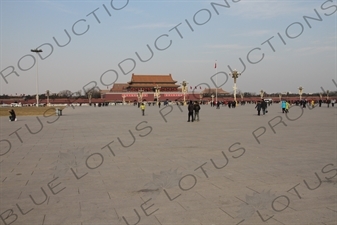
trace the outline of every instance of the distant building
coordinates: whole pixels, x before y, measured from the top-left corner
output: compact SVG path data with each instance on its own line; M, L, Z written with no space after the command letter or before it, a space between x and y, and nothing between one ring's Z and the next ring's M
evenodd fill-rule
M160 100L181 101L185 98L187 100L200 100L201 96L205 97L205 100L209 98L210 99L212 95L220 97L225 97L230 95L230 92L225 91L221 88L216 89L214 88L206 88L202 91L200 87L193 87L191 86L187 87L187 91L184 95L181 85L177 84L177 81L173 79L171 74L165 75L146 75L132 74L130 82L124 83L115 83L113 86L108 92L104 93L104 99L107 101L122 101L123 99L127 102L138 101L139 99L139 90L143 90L142 95L142 101L156 101L155 91L155 87L159 87L160 93Z
M128 91L127 87L130 85L127 83L114 83L113 87L110 89L110 92L126 92Z
M137 91L142 90L145 92L152 92L154 87L156 86L160 87L160 91L163 92L176 92L180 86L181 85L176 85L177 81L173 80L171 74L165 75L140 75L132 74L131 81L126 83L115 83L110 91L111 92L139 92Z
M218 97L223 97L229 95L230 95L230 93L225 91L221 88L215 89L217 88L205 88L201 93L204 95L202 96L209 97L212 95L216 96L216 92Z

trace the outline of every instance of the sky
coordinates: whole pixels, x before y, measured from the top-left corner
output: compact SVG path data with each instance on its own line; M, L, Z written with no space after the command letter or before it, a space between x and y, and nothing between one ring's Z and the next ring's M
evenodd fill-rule
M262 90L268 93L287 92L298 93L298 87L302 86L305 93L321 92L321 89L335 91L337 87L332 80L337 81L337 0L294 0L290 1L280 0L256 1L252 0L176 1L153 0L149 1L136 0L88 1L79 0L65 1L31 1L1 0L0 7L0 88L0 94L14 95L44 93L49 89L52 94L65 90L76 91L86 89L95 85L104 90L112 87L113 83L124 83L130 81L132 74L164 75L171 74L179 85L185 79L189 86L214 87L216 85L229 92L233 91L233 80L229 74L235 69L242 73L237 82L237 86L240 91L258 93ZM40 55L30 51L37 48L43 51Z

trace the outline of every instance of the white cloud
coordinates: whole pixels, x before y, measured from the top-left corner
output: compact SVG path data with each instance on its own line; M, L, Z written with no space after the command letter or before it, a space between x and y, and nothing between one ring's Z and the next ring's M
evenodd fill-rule
M65 13L71 14L75 14L77 13L72 10L68 9L65 5L61 4L58 2L48 0L46 1L41 1L47 5L47 7L52 8L54 10Z
M308 53L313 53L313 54L325 52L336 51L336 48L333 46L313 46L311 47L305 47L297 49L294 51L301 53L310 54Z
M269 30L254 30L250 31L246 31L241 33L232 34L231 36L239 36L250 37L255 36L253 37L267 36L268 34L270 35L274 35L275 33L275 31Z
M303 2L289 1L240 1L239 5L234 9L234 13L237 16L244 17L252 19L262 19L279 18L283 16L295 15L296 13L300 13L300 14L312 12L313 8L320 6L319 1L318 3L307 1ZM317 4L313 5L312 3ZM229 13L233 14L233 12Z
M151 23L147 24L142 24L126 27L128 29L150 29L167 28L172 28L177 25L176 24L160 23Z
M215 49L213 48L220 49L236 50L243 49L247 49L248 47L249 46L245 46L236 44L221 44L223 45L219 44L218 45L217 44L213 45L207 45L204 47L209 48Z

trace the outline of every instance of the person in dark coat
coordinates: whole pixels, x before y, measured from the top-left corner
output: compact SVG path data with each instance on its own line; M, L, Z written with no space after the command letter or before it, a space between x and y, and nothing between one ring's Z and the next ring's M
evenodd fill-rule
M258 101L255 107L257 109L258 115L259 117L260 115L261 107L261 103L262 102Z
M261 110L262 108L263 115L265 115L267 107L267 104L264 100L263 98L261 104Z
M16 119L17 121L15 112L12 108L11 110L9 110L10 115L9 118L10 121L16 121Z
M216 109L220 109L220 101L217 101L216 106L217 106Z
M194 105L194 119L197 121L199 121L199 112L201 108L198 102L196 101Z
M319 107L321 107L322 103L322 99L320 99L319 102Z
M188 122L192 121L193 123L194 119L193 116L194 106L192 101L190 101L188 107L188 121L186 122Z

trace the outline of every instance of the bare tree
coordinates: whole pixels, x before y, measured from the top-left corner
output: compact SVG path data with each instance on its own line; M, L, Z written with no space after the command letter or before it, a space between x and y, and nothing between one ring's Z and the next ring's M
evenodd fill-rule
M75 92L76 96L80 97L81 95L82 97L82 90L79 90Z
M89 99L89 95L93 98L101 98L101 90L97 87L96 86L89 88L85 89L85 93L84 94L86 97L87 98Z
M68 98L72 97L73 93L69 90L64 90L62 91L61 91L58 93L59 97L64 97Z

